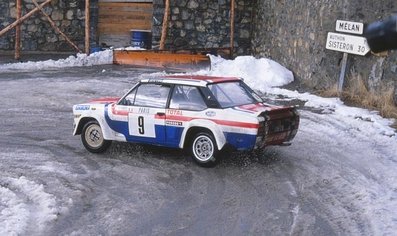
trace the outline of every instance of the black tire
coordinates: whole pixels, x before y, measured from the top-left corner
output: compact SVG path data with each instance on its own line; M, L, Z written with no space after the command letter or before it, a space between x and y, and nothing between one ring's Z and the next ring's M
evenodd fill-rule
M214 138L212 134L208 132L202 132L195 134L190 144L190 150L193 160L199 165L203 167L212 167L216 165L219 161L219 152Z
M103 139L103 135L102 130L98 122L96 121L88 121L84 126L81 135L82 142L84 146L89 152L96 153L102 153L107 150L111 143L111 141Z

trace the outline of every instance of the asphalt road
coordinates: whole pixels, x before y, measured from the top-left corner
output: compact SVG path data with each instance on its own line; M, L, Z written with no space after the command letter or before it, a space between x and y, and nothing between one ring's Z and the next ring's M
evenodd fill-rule
M364 190L367 185L376 186L382 190L396 187L383 185L382 180L385 176L393 177L391 173L375 174L376 170L384 168L396 160L386 159L371 165L371 159L378 160L382 156L390 157L394 155L380 140L362 144L371 146L372 153L366 153L367 161L360 163L361 153L350 144L362 143L356 132L324 115L302 110L302 127L291 147L271 147L262 154L242 153L227 155L216 168L200 168L182 151L133 144L113 143L109 151L101 155L91 154L84 149L79 137L72 136L72 105L105 96L120 96L132 86L139 75L153 71L112 66L81 67L39 71L0 72L0 164L2 197L9 200L0 204L5 223L14 224L14 232L23 235L371 235L393 231L396 227L396 219L385 220L386 227L379 226L379 221L373 219L378 212L389 217L386 204L371 211L367 207L382 203L380 193ZM339 142L334 137L334 132L342 132L351 143ZM5 191L14 197L5 198Z

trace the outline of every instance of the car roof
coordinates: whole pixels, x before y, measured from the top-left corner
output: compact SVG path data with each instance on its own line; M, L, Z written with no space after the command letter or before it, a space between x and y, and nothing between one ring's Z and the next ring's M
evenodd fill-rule
M142 79L141 82L155 82L159 83L178 84L188 85L201 86L206 86L207 84L214 83L218 83L236 81L240 81L241 79L237 77L223 77L215 76L193 75L173 75L171 76L164 76L149 78Z

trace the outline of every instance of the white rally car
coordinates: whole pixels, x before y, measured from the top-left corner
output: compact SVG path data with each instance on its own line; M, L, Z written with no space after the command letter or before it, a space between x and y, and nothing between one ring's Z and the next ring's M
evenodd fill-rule
M246 150L261 149L271 145L288 145L297 133L299 122L299 115L295 108L269 105L264 103L261 98L240 79L232 77L186 76L168 76L141 80L126 94L120 98L104 98L73 106L74 122L74 135L81 135L82 142L87 150L94 153L104 152L109 146L112 140L119 141L141 143L163 146L173 148L185 148L189 149L195 162L202 166L214 166L219 159L218 154L226 145L237 150Z

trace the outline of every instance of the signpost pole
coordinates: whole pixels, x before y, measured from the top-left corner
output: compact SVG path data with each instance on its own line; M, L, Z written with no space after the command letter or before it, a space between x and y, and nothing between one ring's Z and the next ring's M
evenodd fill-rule
M341 68L339 79L338 86L338 91L339 97L342 94L343 90L343 86L346 73L347 61L348 57L348 53L343 53L343 56Z

